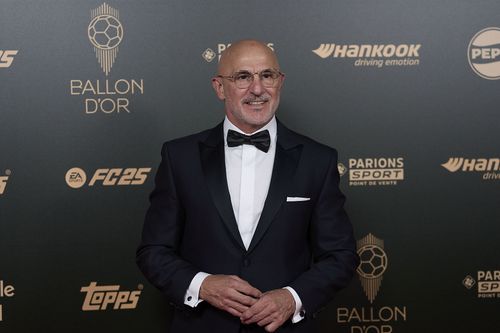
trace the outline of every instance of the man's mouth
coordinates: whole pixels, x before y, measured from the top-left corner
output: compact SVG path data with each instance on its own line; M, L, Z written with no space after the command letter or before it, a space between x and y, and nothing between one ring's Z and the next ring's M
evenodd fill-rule
M258 106L262 105L270 100L269 98L265 97L261 97L259 98L250 98L243 100L243 103L246 104L253 106Z

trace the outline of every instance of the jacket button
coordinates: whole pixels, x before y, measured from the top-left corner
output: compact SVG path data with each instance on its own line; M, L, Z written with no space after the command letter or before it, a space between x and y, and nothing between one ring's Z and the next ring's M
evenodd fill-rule
M250 265L250 260L247 258L246 257L243 261L244 268L245 267L251 266Z

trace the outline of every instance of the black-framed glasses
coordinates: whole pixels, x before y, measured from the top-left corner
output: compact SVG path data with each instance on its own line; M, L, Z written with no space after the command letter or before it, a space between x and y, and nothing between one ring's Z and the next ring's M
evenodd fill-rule
M237 88L244 89L248 88L253 82L256 74L259 76L259 79L263 86L268 88L275 87L279 81L278 79L285 74L275 69L266 69L262 71L252 73L248 71L239 71L229 76L217 75L217 77L230 80L234 82Z

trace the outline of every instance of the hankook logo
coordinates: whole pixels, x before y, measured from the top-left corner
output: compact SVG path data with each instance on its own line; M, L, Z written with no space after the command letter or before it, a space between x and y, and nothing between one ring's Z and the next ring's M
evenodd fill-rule
M19 50L0 50L0 68L8 68L12 65L14 58L15 54L16 56Z
M106 310L108 306L114 310L127 309L136 309L143 287L142 283L138 285L137 290L133 291L120 291L120 285L115 285L97 286L97 282L92 282L87 286L85 286L80 289L81 292L86 294L84 300L82 307L82 311L93 311Z
M219 61L222 54L231 44L232 43L218 43L215 49L218 51L214 51L212 48L208 48L203 51L201 55L203 59L207 62L212 62L216 57L218 61ZM267 43L267 45L270 49L274 51L274 43Z
M90 187L100 184L104 186L115 186L140 185L144 184L147 179L148 175L152 168L102 168L96 170L87 185ZM86 173L83 169L76 167L67 170L65 177L66 182L69 187L77 189L83 187L86 183L87 177Z
M450 172L454 173L459 171L466 172L483 172L482 176L483 180L500 180L500 158L474 158L454 157L450 157L446 163L441 164L441 166Z
M119 11L104 3L101 6L91 11L91 20L88 27L88 38L93 46L99 63L102 69L107 76L113 65L119 49L118 47L123 38L123 27L119 19Z
M384 66L415 66L420 64L420 56L419 52L422 44L345 44L323 43L317 48L311 51L323 59L330 58L341 59L345 58L352 59L356 59L353 64L356 67L376 67L380 68Z
M471 67L476 74L485 79L494 80L500 79L500 28L494 27L489 27L478 32L471 40L468 47L468 60Z

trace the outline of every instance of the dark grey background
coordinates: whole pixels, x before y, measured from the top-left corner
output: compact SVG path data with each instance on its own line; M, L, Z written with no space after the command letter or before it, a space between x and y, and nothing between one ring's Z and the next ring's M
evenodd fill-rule
M106 3L119 11L125 34L108 79L144 79L145 93L130 96L130 114L84 114L82 96L70 96L70 80L106 80L86 34L91 10L103 4L99 1L0 1L0 15L0 50L19 50L10 68L0 68L0 177L6 169L12 170L5 193L0 196L0 279L15 286L14 298L0 298L4 308L1 332L88 332L92 331L163 332L170 316L168 302L145 280L135 265L135 252L163 141L215 126L223 117L222 106L211 90L210 79L216 68L216 60L208 64L200 55L207 47L217 51L217 44L245 38L254 38L273 43L286 76L278 116L287 126L339 150L341 163L348 164L348 158L405 157L405 179L396 186L350 187L345 174L341 185L348 199L347 206L358 240L370 232L384 241L389 263L376 301L370 306L357 277L320 315L322 332L350 332L349 326L337 324L336 307L407 306L408 321L393 323L393 332L496 332L499 326L499 299L478 299L475 290L465 290L461 282L468 273L475 277L477 270L500 270L499 181L483 181L478 172L449 172L440 166L451 157L499 157L499 82L482 79L473 72L467 61L467 47L472 37L483 28L500 25L499 1L262 1L110 1ZM322 43L355 44L421 44L419 67L353 67L353 59L322 59L311 52ZM136 310L81 312L84 295L79 288L97 280L99 285L120 284L122 290L135 290L140 282L145 286ZM85 186L77 190L68 187L64 179L67 169L77 166L85 170L89 179L97 168L154 167L143 186Z

